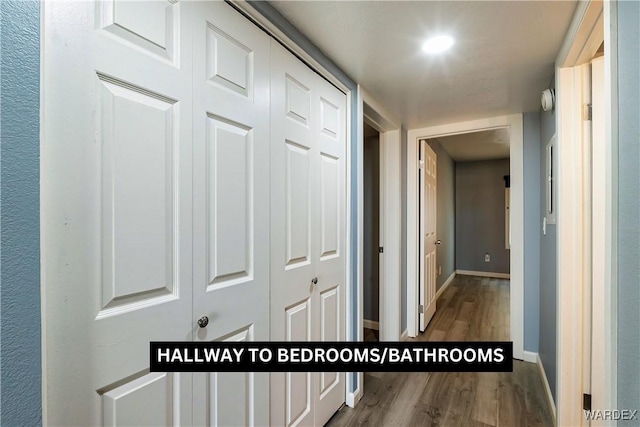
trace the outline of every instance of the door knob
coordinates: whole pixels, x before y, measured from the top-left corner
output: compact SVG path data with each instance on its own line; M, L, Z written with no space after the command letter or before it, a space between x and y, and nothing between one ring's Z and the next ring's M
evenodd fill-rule
M201 318L197 320L197 323L200 328L204 328L208 325L209 321L208 317L206 316L202 316Z
M311 279L311 282L314 286L315 285L318 283L318 279L319 278L315 277Z
M442 244L441 243L441 240L436 240L435 244L438 245Z

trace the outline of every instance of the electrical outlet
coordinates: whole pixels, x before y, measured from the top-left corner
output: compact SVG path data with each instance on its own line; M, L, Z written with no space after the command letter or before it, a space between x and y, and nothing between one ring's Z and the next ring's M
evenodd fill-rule
M487 253L485 255L485 262L490 262L490 255L491 254Z
M440 264L438 267L438 275L439 277L442 273L442 268Z

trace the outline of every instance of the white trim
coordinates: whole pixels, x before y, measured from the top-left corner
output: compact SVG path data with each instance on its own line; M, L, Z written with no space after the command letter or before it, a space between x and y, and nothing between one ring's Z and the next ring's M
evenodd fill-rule
M418 265L418 212L417 205L418 195L417 180L418 158L417 151L420 139L456 134L468 133L499 128L510 128L511 209L512 241L510 263L511 278L510 311L511 338L513 342L514 358L523 359L524 343L524 215L523 172L523 121L522 114L515 114L442 125L408 131L407 166L407 285L407 324L409 336L416 337L418 329L417 321L418 281L417 277Z
M606 369L604 395L602 403L602 408L615 408L617 404L617 304L618 274L617 270L618 248L618 99L617 87L618 83L617 56L612 53L617 53L617 2L605 0L604 5L604 35L605 51L611 54L605 54L605 100L606 178L607 196L605 202L606 209L605 226L607 231L605 246L605 280L606 280L604 305L605 337L604 345L605 361L603 369ZM617 421L613 421L612 425L617 425Z
M617 284L617 119L617 6L615 2L593 1L583 2L574 13L571 30L565 38L563 50L556 61L556 70L558 157L559 184L557 193L558 217L558 239L557 264L564 267L557 270L557 381L558 425L586 425L582 415L582 393L589 390L590 378L586 384L584 365L600 376L597 370L603 370L604 384L594 396L593 406L599 409L614 409L616 404L617 374L616 358L617 322L616 288ZM591 291L591 250L590 234L591 228L590 189L593 176L589 154L582 152L591 149L583 143L583 133L590 131L582 126L583 83L582 64L589 62L603 38L605 45L605 130L606 144L604 180L606 189L605 210L604 276L595 280L605 280L604 296L592 301L601 305L593 308L603 313L605 340L601 343L604 354L604 366L590 366L591 348L583 342L592 338L574 333L589 328L591 316L584 317L583 306Z
M338 79L312 56L299 46L296 41L292 39L282 31L272 22L249 4L247 0L227 0L232 6L238 9L256 25L292 52L308 66L341 90L346 93L350 91L348 87Z
M379 322L366 319L363 319L363 327L366 328L375 330L379 330Z
M539 354L535 353L536 357L535 363L537 364L539 373L543 382L544 387L546 392L547 402L551 410L553 417L553 421L552 425L558 425L556 421L557 415L556 411L556 407L547 377L543 364L540 358Z
M454 270L451 274L438 290L436 293L435 297L436 301L438 300L440 296L453 281L456 276L456 271Z
M479 271L459 270L455 270L457 275L463 275L474 276L494 278L506 279L510 279L510 273L489 272Z
M353 409L362 398L363 396L362 388L360 387L353 392L347 392L346 399L345 404Z
M400 341L404 341L408 340L409 336L408 335L408 331L406 328L402 333L400 337Z
M379 294L380 341L398 341L400 337L401 321L401 231L401 139L399 122L361 86L358 86L363 117L380 133L381 179L381 228L380 245L384 247L384 252L381 258L381 276ZM363 207L363 189L359 185L358 205ZM364 143L361 137L358 142L359 146ZM359 222L360 233L363 225ZM357 165L362 170L362 162ZM363 175L358 176L363 180Z
M524 359L522 359L526 362L533 363L537 363L538 355L538 353L525 350L524 353Z

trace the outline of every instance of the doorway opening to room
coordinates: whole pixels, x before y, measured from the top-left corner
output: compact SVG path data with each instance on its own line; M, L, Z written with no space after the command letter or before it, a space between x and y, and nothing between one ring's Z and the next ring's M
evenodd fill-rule
M508 292L503 298L504 305L503 323L508 326L507 338L513 342L513 355L515 359L524 360L524 274L523 115L500 116L412 130L408 134L407 171L407 322L409 337L418 337L429 323L429 314L440 311L437 299L452 284L470 275L480 282L491 282L491 278L503 280L509 279ZM464 196L462 188L449 189L449 213L439 212L440 220L453 217L455 222L449 224L451 236L438 235L438 213L446 204L439 208L436 203L446 195L436 193L435 224L422 214L427 208L420 209L421 202L426 200L422 172L427 165L421 166L421 155L425 158L429 148L435 159L435 186L440 189L447 180L455 188L458 176L464 178L463 172L471 174L467 180L471 188ZM486 222L501 218L499 231L494 224L488 237L483 235L488 226L472 223L473 213L485 215L480 208L492 204L498 211ZM489 169L494 175L493 182L497 185L495 194L478 191L479 179L473 177L483 169ZM465 157L465 153L473 153L483 146L477 139L490 141L497 139L504 142L486 143L503 150L503 154L486 154L484 158L477 152L478 157ZM430 277L425 278L427 256L436 246L436 263L431 262ZM450 147L450 155L441 144L463 146L466 139L475 138L477 143L470 142L457 153ZM503 169L497 166L476 168L483 161L501 160ZM449 173L438 156L437 149L450 158ZM423 232L430 223L436 237ZM444 263L445 254L452 260L448 266ZM507 174L509 189L505 189ZM438 259L438 246L440 250L440 263ZM464 329L460 322L456 327ZM442 310L447 312L452 315L452 310Z
M510 340L510 245L511 241L510 212L510 129L502 127L488 130L420 139L418 180L419 194L419 276L419 339L469 341Z
M363 298L363 341L368 342L379 342L380 319L380 299L381 265L380 258L382 254L381 234L381 188L380 184L381 172L381 148L380 133L365 121L364 126L363 163L363 209L364 227Z

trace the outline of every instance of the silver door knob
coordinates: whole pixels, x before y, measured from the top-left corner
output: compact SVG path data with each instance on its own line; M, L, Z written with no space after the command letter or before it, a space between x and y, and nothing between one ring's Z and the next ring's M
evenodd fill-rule
M319 278L316 277L312 278L311 282L314 286L315 285L318 283L318 279Z
M206 316L202 316L201 318L197 320L197 323L200 328L204 328L208 325L209 321L208 317Z
M435 244L438 245L442 244L441 243L441 240L436 240Z

